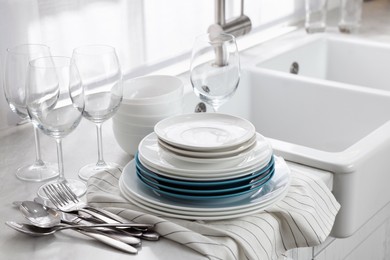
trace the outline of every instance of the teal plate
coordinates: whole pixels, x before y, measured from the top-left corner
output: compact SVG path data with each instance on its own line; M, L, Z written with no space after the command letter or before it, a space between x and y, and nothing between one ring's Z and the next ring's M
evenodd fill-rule
M139 179L143 185L152 190L157 194L161 196L182 200L198 201L207 202L207 200L211 200L214 204L216 200L233 199L242 199L252 195L260 191L265 184L272 179L274 172L274 171L261 183L250 188L246 190L233 193L216 195L200 195L182 194L175 192L170 192L156 187L155 185L153 186L143 181L138 174Z
M157 190L167 191L168 192L186 195L192 195L203 196L208 195L212 196L217 195L223 195L232 194L248 190L264 184L274 173L274 169L272 169L265 174L258 177L254 179L248 183L243 185L239 185L231 187L207 188L191 187L189 186L185 188L179 188L176 186L163 185L155 182L146 176L141 173L138 169L136 169L137 175L141 180L143 182L153 187Z

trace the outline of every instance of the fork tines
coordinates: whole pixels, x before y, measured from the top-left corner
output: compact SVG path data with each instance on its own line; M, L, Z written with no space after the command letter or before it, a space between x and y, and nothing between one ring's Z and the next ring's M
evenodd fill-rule
M48 184L45 188L44 186L43 190L48 197L51 202L57 207L61 206L65 206L71 201L75 203L79 203L79 200L66 183L62 182L60 183L56 183Z

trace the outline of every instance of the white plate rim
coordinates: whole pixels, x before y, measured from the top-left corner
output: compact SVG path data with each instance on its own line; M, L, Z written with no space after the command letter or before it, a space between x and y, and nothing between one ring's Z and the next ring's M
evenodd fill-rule
M126 190L125 185L122 181L120 184L120 190L122 194L127 199L131 199L131 201L136 201L146 206L146 207L150 207L160 211L176 214L180 214L185 213L185 215L190 215L190 214L198 216L214 216L222 214L234 214L246 212L258 207L258 205L250 206L246 208L236 208L238 209L233 208L229 210L223 210L225 209L219 210L220 209L205 211L198 211L194 210L178 209L160 206L161 205L151 203L147 201L141 199L134 196ZM262 204L259 206L267 206L274 203L284 197L288 190L284 188L278 195Z
M172 211L174 212L167 211L162 208L158 209L151 206L146 205L141 202L136 200L129 196L125 196L130 202L139 207L150 212L164 216L175 218L191 220L205 220L212 221L223 220L241 217L257 213L263 211L267 208L271 206L279 201L284 197L287 192L287 189L281 193L279 197L275 198L275 200L269 202L244 209L235 211L206 212L200 212Z
M252 138L235 148L232 148L221 151L210 151L206 152L202 151L194 151L181 149L173 146L167 143L160 139L158 141L160 145L171 151L184 156L198 158L208 158L212 157L217 159L218 158L224 158L233 156L240 153L244 151L256 143L257 139L257 134L259 133L255 133L255 134Z
M247 141L252 138L255 133L255 128L253 124L249 121L245 119L231 115L227 114L215 113L193 113L189 114L183 114L167 118L160 121L154 126L154 131L160 139L167 143L176 147L188 150L195 151L222 151L229 148L237 146ZM239 125L246 130L245 134L233 141L223 144L218 144L218 146L199 146L186 143L180 142L167 136L168 130L172 129L176 129L177 132L184 123L184 129L187 129L188 123L195 124L200 124L201 122L207 120L212 120L213 123L219 121L219 127L223 128L226 124L222 120L234 121L234 124L230 124L235 126ZM232 128L224 128L228 131ZM179 134L174 136L180 136Z
M240 160L238 159L245 157L256 145L256 138L251 144L251 145L244 147L246 148L241 150L241 149L236 151L236 152L229 154L229 156L220 156L214 157L212 154L211 156L203 153L203 156L199 157L200 156L190 156L175 152L163 144L158 140L158 143L161 148L163 152L167 153L168 155L180 160L185 161L196 163L201 163L206 164L213 163L217 163L235 160Z

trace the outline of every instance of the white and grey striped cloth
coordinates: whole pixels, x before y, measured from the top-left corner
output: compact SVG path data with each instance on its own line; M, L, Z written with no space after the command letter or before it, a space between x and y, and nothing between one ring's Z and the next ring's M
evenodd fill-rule
M262 212L247 216L234 219L217 221L191 221L152 215L137 207L121 196L118 185L121 172L102 172L92 177L88 182L87 200L90 205L105 208L123 217L136 222L154 224L156 231L166 238L191 248L210 259L236 260L277 259L283 255L289 249L301 247L310 247L318 245L324 241L329 234L340 206L323 181L314 176L291 171L291 184L288 192L284 199Z

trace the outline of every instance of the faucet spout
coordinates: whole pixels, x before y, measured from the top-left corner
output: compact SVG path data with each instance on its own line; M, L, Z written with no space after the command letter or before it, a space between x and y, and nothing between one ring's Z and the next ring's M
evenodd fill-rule
M209 33L221 33L223 32L231 34L236 37L241 36L247 34L251 30L252 24L250 18L244 14L244 0L241 0L241 9L240 16L236 18L226 21L226 0L215 0L215 24L211 25L208 30Z

